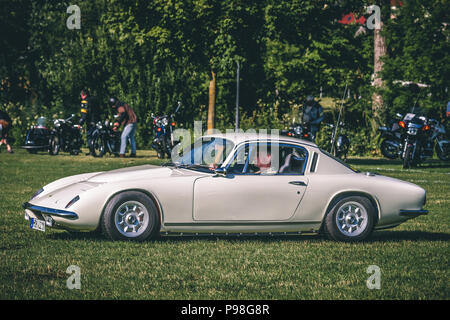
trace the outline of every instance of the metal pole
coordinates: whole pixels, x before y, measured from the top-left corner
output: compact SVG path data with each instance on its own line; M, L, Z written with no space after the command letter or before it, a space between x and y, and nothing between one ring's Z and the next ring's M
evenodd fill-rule
M344 101L347 90L347 83L346 83L343 96L342 99L340 108L336 125L335 124L334 132L332 135L331 149L330 153L333 154L335 146L335 142L339 125L342 111Z
M237 62L237 75L236 82L237 80L236 89L236 105L235 124L235 131L238 132L239 128L239 90L240 72L240 65L238 60Z

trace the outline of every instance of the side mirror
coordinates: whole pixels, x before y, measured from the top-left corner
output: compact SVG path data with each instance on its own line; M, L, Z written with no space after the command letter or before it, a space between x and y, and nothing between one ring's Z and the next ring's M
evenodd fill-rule
M226 168L222 167L221 167L214 169L215 175L216 173L215 177L226 177L227 173L227 172Z

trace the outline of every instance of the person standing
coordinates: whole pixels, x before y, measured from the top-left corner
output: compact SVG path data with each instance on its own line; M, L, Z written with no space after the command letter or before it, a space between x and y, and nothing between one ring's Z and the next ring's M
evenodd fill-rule
M121 137L120 153L120 157L125 157L126 147L128 139L130 142L131 150L130 157L136 157L136 145L135 136L137 128L137 117L133 109L126 103L120 101L114 97L110 97L109 102L110 106L117 111L117 118L114 124L114 132L121 126L125 127L124 128Z
M95 155L92 151L93 145L93 134L96 127L96 123L101 120L101 114L98 102L95 96L90 96L87 89L83 89L80 93L81 103L81 117L79 123L80 125L84 125L86 122L86 135L88 146L90 152L85 155Z
M311 128L311 137L314 143L316 135L320 128L320 125L324 118L323 107L319 103L315 101L314 97L308 94L306 101L304 105L303 110L302 120L303 124L309 124Z
M5 143L8 153L13 153L13 151L10 145L9 145L7 137L8 137L8 133L11 128L12 124L12 121L10 117L6 112L7 111L0 110L0 146Z

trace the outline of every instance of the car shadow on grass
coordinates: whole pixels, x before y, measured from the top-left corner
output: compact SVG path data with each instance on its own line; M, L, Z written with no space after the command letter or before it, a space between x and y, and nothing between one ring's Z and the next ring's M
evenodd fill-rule
M403 161L396 159L395 160L380 158L376 158L374 159L349 159L347 162L352 165L378 166L391 165L397 165L401 166ZM446 162L436 159L432 159L425 162L414 168L415 169L440 168L450 168L450 163Z
M366 241L370 242L407 241L450 241L450 234L446 233L431 232L419 231L377 231L372 234L372 236Z
M181 236L175 235L161 236L149 242L191 242L196 241L215 242L219 240L227 242L319 242L323 241L328 242L334 242L321 235L307 234L309 235L276 235L272 236L264 235L189 235ZM412 241L450 241L450 234L446 233L429 232L421 231L376 231L365 241L366 243L389 242ZM46 237L53 240L76 240L100 242L112 242L112 240L108 239L99 232L59 232L47 235Z

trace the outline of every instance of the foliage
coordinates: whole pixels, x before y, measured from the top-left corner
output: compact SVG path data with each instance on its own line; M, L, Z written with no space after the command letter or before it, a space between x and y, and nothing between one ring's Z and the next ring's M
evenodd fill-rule
M213 70L217 76L216 103L216 124L219 129L233 128L236 97L236 61L241 65L240 94L241 126L282 128L300 108L305 95L322 93L333 99L340 99L346 84L350 90L350 96L345 108L346 121L350 122L358 145L352 150L356 153L371 151L375 132L370 127L373 62L373 32L366 29L362 35L354 36L360 25L342 25L337 22L345 13L352 12L359 16L367 15L365 7L370 1L334 1L267 0L250 2L242 0L219 1L215 0L155 0L151 1L85 0L76 2L81 11L81 30L69 30L66 26L68 1L57 2L46 0L32 1L10 0L0 14L3 50L0 55L0 99L16 119L17 145L27 128L37 116L60 117L79 112L79 91L86 86L102 103L105 116L112 116L105 103L111 94L127 102L134 108L139 118L138 145L144 148L150 146L152 131L151 114L172 113L180 100L184 105L176 121L191 129L195 120L201 120L206 124L209 80ZM390 113L403 112L412 99L393 80L409 80L431 84L420 101L428 110L437 113L448 99L449 53L447 20L448 2L439 0L407 1L396 13L396 18L386 22L385 34L389 51L385 64L383 96Z

